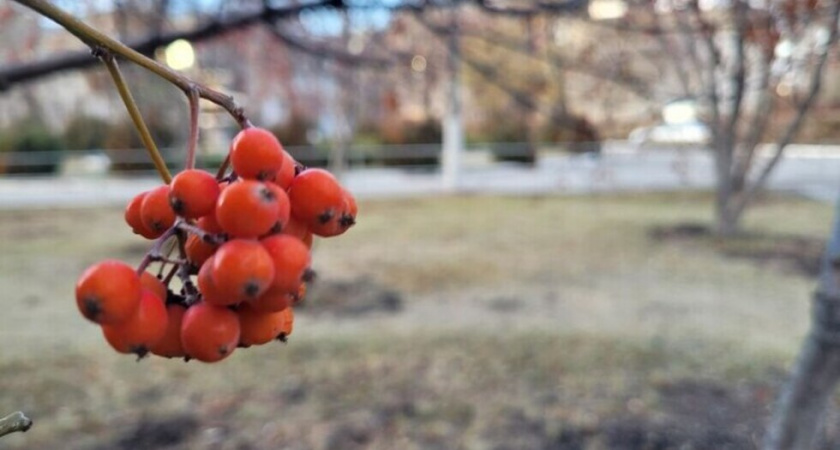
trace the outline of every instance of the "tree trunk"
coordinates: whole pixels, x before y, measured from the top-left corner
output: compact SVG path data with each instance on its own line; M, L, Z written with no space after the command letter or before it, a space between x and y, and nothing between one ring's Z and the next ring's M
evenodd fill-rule
M730 174L731 166L731 159L718 154L717 169L717 179L715 205L714 231L717 236L724 237L731 237L737 234L740 230L740 220L742 215L743 209L736 207L735 200L740 192L737 192Z
M766 437L764 450L804 450L814 448L821 432L826 406L840 377L840 278L837 273L840 268L840 202L838 202L833 230L822 262L819 283L814 299L811 328L789 380L783 388Z

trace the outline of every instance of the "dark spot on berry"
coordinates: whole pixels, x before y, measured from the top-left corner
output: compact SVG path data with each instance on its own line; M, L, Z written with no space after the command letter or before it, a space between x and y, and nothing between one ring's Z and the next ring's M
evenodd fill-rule
M131 346L129 351L137 356L137 360L138 362L149 354L149 350L146 346L142 345L138 345L140 346Z
M323 225L328 223L334 216L334 212L331 210L327 210L323 212L317 217L318 222Z
M261 288L260 283L254 281L246 283L245 287L244 292L247 297L253 298L257 296L260 292Z
M311 282L315 280L317 276L316 272L310 268L307 268L304 272L302 278L303 282Z
M99 301L96 298L88 297L84 299L84 308L85 316L91 320L96 321L103 312L102 308Z
M278 221L272 227L267 234L269 235L273 235L281 233L283 229L283 225L282 223Z
M355 219L352 215L348 214L343 214L339 220L339 225L344 228L348 228L354 225L355 225Z
M183 360L185 363L190 361L192 359L189 355L183 357Z
M265 182L268 181L274 181L276 177L276 172L266 171L260 171L257 175L257 180Z
M173 211L178 215L182 215L184 211L185 207L185 206L184 202L180 199L176 198L170 198L170 205Z
M227 355L229 352L227 346L220 346L218 349L218 353L221 355Z
M276 340L281 342L286 343L288 342L288 337L285 333L281 333L281 334L277 336Z
M274 193L267 187L264 186L260 188L259 194L260 196L263 200L268 202L276 200L276 197Z

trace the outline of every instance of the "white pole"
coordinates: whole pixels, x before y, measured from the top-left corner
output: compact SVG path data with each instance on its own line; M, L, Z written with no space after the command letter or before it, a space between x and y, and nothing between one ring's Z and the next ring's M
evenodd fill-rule
M449 79L447 106L443 119L442 128L443 143L441 163L443 188L448 191L454 191L458 189L461 160L461 156L464 146L464 135L462 121L462 107L460 93L460 51L458 21L458 7L452 7L452 25L448 43L449 51L448 65Z

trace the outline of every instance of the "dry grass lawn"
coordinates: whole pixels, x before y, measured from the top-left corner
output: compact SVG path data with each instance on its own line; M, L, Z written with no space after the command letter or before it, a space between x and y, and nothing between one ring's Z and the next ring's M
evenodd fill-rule
M688 242L667 242L651 237L652 228L709 220L709 197L698 194L649 194L616 196L519 198L468 196L361 203L360 224L342 238L317 243L313 260L323 282L367 278L401 293L404 307L398 314L378 313L352 318L300 313L291 342L241 351L219 365L152 359L139 362L110 352L96 327L84 322L75 309L72 291L76 276L90 263L109 256L136 263L147 245L126 230L119 210L0 211L0 237L3 241L0 277L4 308L0 318L0 413L24 409L37 421L31 432L3 438L3 448L205 448L376 449L447 448L645 448L614 446L612 439L624 440L634 429L694 421L718 428L732 426L733 449L754 442L782 371L788 366L806 329L813 279L770 263L762 264L720 252L728 246L757 246L793 238L818 239L827 234L832 212L829 206L795 199L772 199L755 208L745 226L764 240L723 244L707 237ZM722 395L734 418L714 426L726 414L700 420L691 415L714 395ZM677 435L672 430L663 448L687 438L703 449L700 433ZM751 400L739 403L741 389Z

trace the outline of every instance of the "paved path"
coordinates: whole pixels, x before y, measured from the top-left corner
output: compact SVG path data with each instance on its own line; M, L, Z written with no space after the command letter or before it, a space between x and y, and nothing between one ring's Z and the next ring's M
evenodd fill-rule
M534 168L513 164L486 164L464 168L458 189L465 192L508 194L566 193L573 194L600 192L673 190L678 189L711 189L714 183L712 161L708 153L701 151L641 151L610 149L601 156L545 156ZM8 177L0 178L0 208L39 208L123 205L136 193L152 188L158 183L156 178L148 176L136 178L98 177ZM770 189L796 193L827 202L834 202L840 193L840 153L795 151L780 164L770 183ZM346 174L344 182L359 198L429 195L445 193L438 172L371 168L353 170Z

